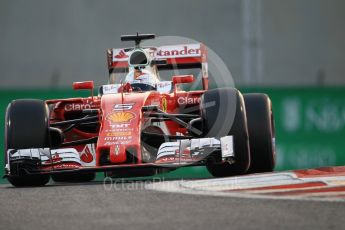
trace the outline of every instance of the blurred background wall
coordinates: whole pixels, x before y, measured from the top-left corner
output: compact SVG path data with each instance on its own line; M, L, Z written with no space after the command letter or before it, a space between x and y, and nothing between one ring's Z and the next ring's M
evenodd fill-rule
M155 33L162 36L182 36L203 42L220 56L231 71L236 85L244 92L266 92L272 99L275 114L277 134L278 169L290 169L345 164L345 153L343 149L345 130L345 2L341 0L217 0L211 1L189 0L148 0L144 1L124 0L104 0L100 1L84 0L61 0L57 1L45 0L0 0L0 120L4 120L5 109L8 103L15 98L58 98L87 95L71 91L71 82L93 79L99 85L107 81L106 57L105 52L107 48L129 46L120 42L120 35L138 32L147 33ZM0 139L3 139L3 131L0 131Z
M120 41L120 35L141 32L167 36L183 36L204 42L220 56L231 70L236 84L241 86L306 85L333 85L344 84L345 61L345 0L218 0L214 1L182 0L167 1L149 0L144 1L124 0L104 0L100 1L84 0L62 1L38 0L0 0L0 87L65 87L78 80L95 79L97 84L103 83L107 77L105 52L107 48L124 46Z

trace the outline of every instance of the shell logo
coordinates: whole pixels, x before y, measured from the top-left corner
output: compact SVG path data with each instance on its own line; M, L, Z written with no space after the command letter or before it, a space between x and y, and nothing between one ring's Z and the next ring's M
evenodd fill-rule
M107 120L108 120L113 123L129 122L130 121L134 118L135 118L135 115L133 113L129 112L115 112L108 115L107 116Z

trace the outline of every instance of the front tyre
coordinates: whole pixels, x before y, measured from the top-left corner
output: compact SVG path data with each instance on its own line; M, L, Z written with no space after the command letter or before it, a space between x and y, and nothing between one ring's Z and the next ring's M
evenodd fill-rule
M5 163L7 163L7 149L18 149L41 148L49 147L49 109L45 102L41 100L29 99L24 99L20 100L15 100L11 102L7 108L5 122ZM28 186L41 186L47 184L50 178L49 175L29 175L24 171L19 170L18 175L8 175L8 180L12 185L17 187Z
M49 181L50 179L49 175L24 175L20 176L11 176L7 177L8 180L13 186L18 187L25 187L42 186L46 185Z
M243 174L247 172L250 164L250 156L247 123L245 106L242 95L237 89L229 88L225 88L223 89L217 89L206 91L202 97L201 106L201 115L203 119L203 124L205 137L220 137L229 135L233 135L234 145L235 162L231 164L227 162L218 163L222 160L210 158L206 165L209 172L216 177L222 177Z
M273 172L275 165L275 135L274 122L271 102L269 98L266 94L253 93L249 94L245 94L244 98L247 114L251 157L251 165L248 173L252 173Z

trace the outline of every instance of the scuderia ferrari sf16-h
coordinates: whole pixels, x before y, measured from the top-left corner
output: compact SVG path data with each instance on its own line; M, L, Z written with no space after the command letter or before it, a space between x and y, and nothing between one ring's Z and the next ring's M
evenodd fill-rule
M205 166L213 176L218 177L272 171L275 165L275 135L271 101L266 94L242 94L235 88L208 89L207 50L203 44L189 44L154 47L140 47L141 40L155 38L153 34L122 35L121 41L135 41L135 46L131 48L111 49L107 51L109 75L109 83L100 87L98 95L82 98L47 100L22 99L12 101L7 108L5 124L5 176L13 186L44 186L51 179L60 182L84 182L94 180L96 172L105 172L106 176L117 177L147 176L188 166ZM83 89L95 90L92 81L73 83L74 90ZM203 90L182 90L182 88L199 80ZM164 75L169 81L162 81Z

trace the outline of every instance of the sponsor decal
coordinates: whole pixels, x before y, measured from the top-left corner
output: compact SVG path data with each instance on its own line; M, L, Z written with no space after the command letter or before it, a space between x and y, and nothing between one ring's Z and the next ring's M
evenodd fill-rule
M115 56L114 54L114 58L117 59L124 59L128 58L128 55L123 51L125 50L120 50Z
M80 111L86 109L91 109L91 105L89 104L67 104L64 106L64 110L67 111Z
M113 110L116 111L130 110L134 107L132 106L136 103L129 103L127 104L118 104L114 105Z
M169 86L171 86L171 81L164 81L157 83L157 85L159 88L163 88Z
M167 100L165 96L163 98L162 96L161 105L162 111L165 112L167 111Z
M76 163L72 162L74 163L70 162L72 163L64 163L54 166L55 169L59 169L74 168L80 168L80 164Z
M184 105L199 104L201 102L201 98L199 97L178 97L177 102L180 105Z
M130 127L130 124L126 123L121 124L121 123L119 124L112 124L109 126L113 129L110 131L113 131L119 129L126 129ZM129 129L127 130L131 130L133 129Z
M104 143L104 145L108 146L112 146L118 144L124 145L129 144L130 144L130 141L123 141L109 142L110 141Z
M157 85L159 88L163 88L169 86L171 86L172 83L169 81L165 81L157 83Z
M126 140L131 140L132 138L132 136L113 136L109 137L104 137L104 141L111 141Z
M110 136L131 136L132 134L132 132L128 131L124 131L120 132L110 132L105 135L109 137Z
M109 145L107 146L112 145L110 146L115 145L123 145L130 144L132 141L132 136L111 136L107 137L104 137L104 145Z
M157 90L158 92L167 93L171 91L172 89L172 82L170 81L162 81L156 84Z
M121 86L121 84L107 84L109 85L104 85L102 86L103 92L103 94L113 94L118 93L118 91Z
M134 130L133 128L129 128L123 129L115 128L117 129L105 130L105 133L109 133L124 132L130 132Z
M130 112L115 112L108 115L107 115L106 119L112 123L124 123L129 122L136 117L134 113Z
M200 56L201 54L200 44L191 44L193 45L175 46L165 46L160 48L156 53L156 57L166 57L164 58L171 57L169 58L176 57L191 57Z

